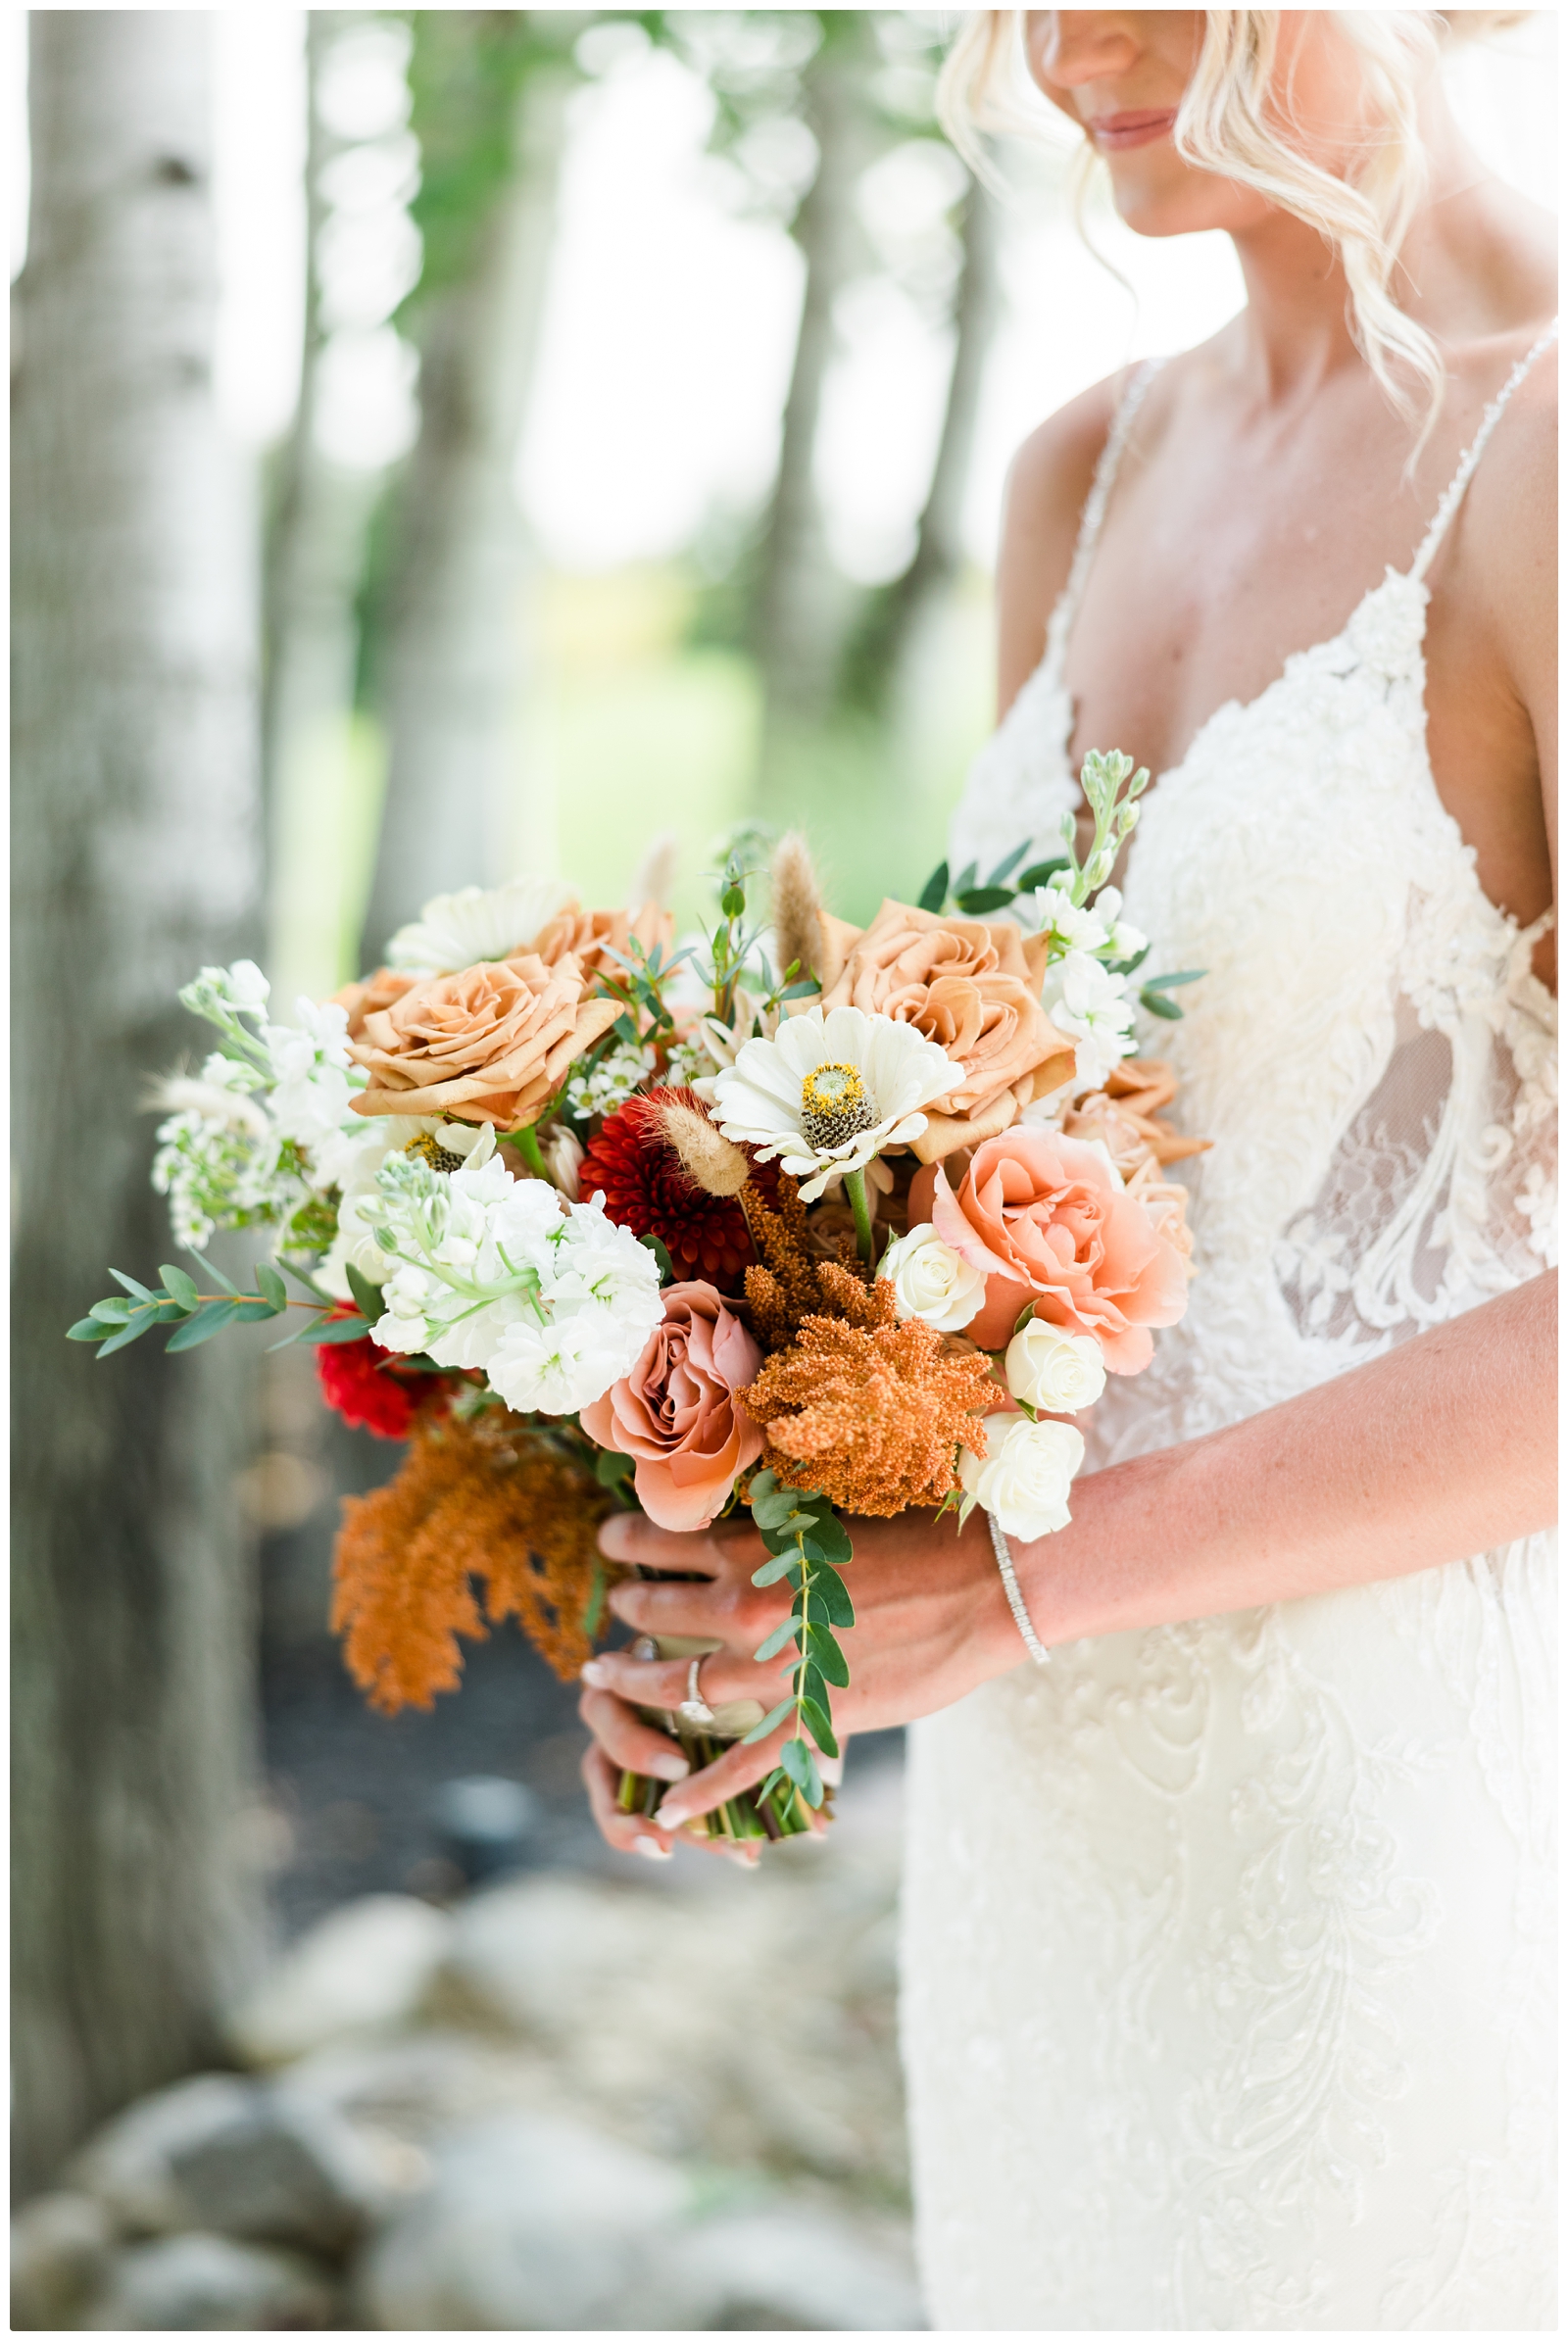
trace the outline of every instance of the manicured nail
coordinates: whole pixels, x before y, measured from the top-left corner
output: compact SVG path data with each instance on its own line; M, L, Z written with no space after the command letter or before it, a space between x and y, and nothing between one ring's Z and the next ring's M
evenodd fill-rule
M649 1769L655 1777L672 1781L683 1780L689 1776L691 1769L690 1762L674 1750L666 1754L662 1752L650 1759Z
M682 1827L689 1817L685 1809L673 1804L667 1798L662 1801L658 1811L658 1819L661 1827L668 1830L675 1830Z
M653 1860L663 1861L671 1858L671 1849L662 1845L654 1837L647 1835L639 1835L634 1841L632 1850L640 1855Z
M580 1679L592 1687L610 1687L610 1680L608 1670L599 1659L591 1659L580 1668Z

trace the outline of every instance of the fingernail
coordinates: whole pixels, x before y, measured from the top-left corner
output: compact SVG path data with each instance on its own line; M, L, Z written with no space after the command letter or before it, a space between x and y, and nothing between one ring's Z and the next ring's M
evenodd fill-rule
M580 1668L580 1679L592 1687L609 1687L609 1678L608 1671L599 1659L591 1659Z
M654 1837L647 1835L639 1835L634 1841L632 1850L636 1853L652 1860L663 1861L671 1858L671 1849L662 1845Z
M649 1760L649 1770L658 1778L674 1781L687 1778L691 1770L690 1762L673 1750L666 1755L662 1753Z
M658 1809L658 1818L661 1827L668 1830L679 1829L689 1818L686 1810L678 1806L672 1806L670 1800L664 1798Z

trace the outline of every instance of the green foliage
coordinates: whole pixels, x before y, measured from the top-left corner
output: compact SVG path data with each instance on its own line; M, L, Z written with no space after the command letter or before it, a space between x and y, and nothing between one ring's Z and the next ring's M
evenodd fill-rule
M766 1739L792 1712L797 1730L780 1751L779 1768L759 1793L765 1795L783 1779L813 1808L822 1805L824 1790L811 1744L828 1757L840 1753L833 1731L828 1685L849 1686L849 1666L833 1629L854 1627L854 1606L839 1570L853 1558L852 1538L825 1496L782 1488L770 1470L755 1476L748 1491L754 1522L772 1557L754 1574L753 1584L763 1586L787 1579L793 1589L792 1612L754 1654L760 1663L793 1645L798 1655L788 1669L792 1693L746 1735L749 1744Z
M289 1301L281 1275L267 1262L256 1269L256 1290L246 1293L208 1262L209 1273L223 1290L203 1294L192 1276L175 1265L161 1268L161 1289L150 1290L117 1269L110 1271L124 1292L93 1303L88 1315L69 1328L66 1339L98 1344L98 1358L105 1358L160 1327L172 1328L166 1347L171 1353L195 1347L234 1324L250 1324L276 1318L293 1306L311 1311L305 1325L287 1340L333 1343L365 1338L373 1319L363 1306L350 1316L337 1315L341 1304L312 1290L314 1297L306 1302ZM377 1293L375 1315L381 1312Z

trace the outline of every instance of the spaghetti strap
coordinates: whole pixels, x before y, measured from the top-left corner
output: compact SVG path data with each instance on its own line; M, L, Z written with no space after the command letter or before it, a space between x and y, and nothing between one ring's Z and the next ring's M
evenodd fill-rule
M1511 398L1542 354L1556 341L1560 322L1556 318L1515 366L1497 396L1486 409L1479 428L1442 499L1409 572L1412 579L1421 582L1463 497L1489 440Z
M1053 676L1059 676L1074 619L1085 587L1116 473L1138 413L1150 385L1165 361L1162 357L1144 361L1129 379L1098 461L1091 488L1082 512L1069 576L1050 618L1044 665Z

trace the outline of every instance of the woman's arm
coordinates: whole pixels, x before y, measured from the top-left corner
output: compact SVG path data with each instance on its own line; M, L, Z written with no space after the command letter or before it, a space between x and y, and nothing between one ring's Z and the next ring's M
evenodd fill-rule
M1035 1629L1048 1644L1188 1620L1398 1577L1494 1547L1548 1526L1555 1517L1555 1272L1412 1340L1381 1358L1230 1428L1083 1479L1075 1487L1071 1526L1013 1552ZM998 1578L985 1521L975 1516L963 1533L923 1513L856 1525L850 1583L858 1621L845 1638L854 1683L834 1700L841 1735L911 1720L947 1705L1025 1657ZM777 1660L760 1669L750 1656L787 1611L785 1596L750 1585L763 1547L746 1531L677 1538L629 1514L607 1523L601 1541L610 1558L702 1573L699 1584L623 1584L610 1595L613 1613L640 1632L707 1636L723 1645L703 1663L702 1689L710 1703L749 1696L772 1702ZM613 1768L623 1764L679 1778L670 1741L638 1720L629 1703L668 1708L685 1695L685 1666L605 1653L588 1668L582 1711L600 1742L595 1801L604 1825ZM766 1777L778 1740L730 1750L662 1808L665 1830Z

